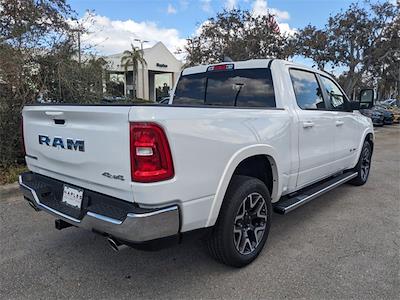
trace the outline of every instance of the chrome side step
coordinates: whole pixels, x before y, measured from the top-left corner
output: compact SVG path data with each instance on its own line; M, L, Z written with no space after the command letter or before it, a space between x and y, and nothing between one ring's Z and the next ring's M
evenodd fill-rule
M274 204L274 212L281 214L285 214L305 204L323 194L348 181L356 177L358 173L356 172L347 172L332 178L316 184L297 193L291 197L286 197Z

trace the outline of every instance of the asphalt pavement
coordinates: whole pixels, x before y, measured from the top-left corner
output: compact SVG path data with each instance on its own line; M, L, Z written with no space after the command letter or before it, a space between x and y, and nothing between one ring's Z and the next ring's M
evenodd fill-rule
M216 298L277 299L292 298L315 299L400 299L400 125L377 129L372 169L368 183L360 188L345 184L285 216L273 214L272 227L266 247L257 260L243 269L234 269L218 263L211 258L200 240L156 252L146 252L130 249L114 253L102 237L78 228L69 228L59 231L54 228L54 219L45 213L37 213L30 208L18 191L0 200L0 299L68 299L93 298L97 299L124 298L128 299L151 298L174 299L201 298L205 299Z

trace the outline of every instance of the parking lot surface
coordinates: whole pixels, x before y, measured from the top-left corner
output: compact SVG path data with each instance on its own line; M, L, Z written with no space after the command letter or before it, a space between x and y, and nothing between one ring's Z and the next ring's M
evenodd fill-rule
M284 216L273 214L272 227L266 247L254 263L243 269L235 269L219 264L209 257L203 244L197 241L156 252L144 252L128 249L115 253L109 247L104 238L81 229L69 228L59 231L54 228L54 219L46 214L34 212L18 193L0 201L0 299L10 299L23 298L40 299L66 298L70 299L85 298L107 299L112 298L161 298L166 299L189 298L254 298L277 299L289 298L326 299L399 299L400 295L400 126L377 128L372 170L368 183L361 187L343 185L306 205Z

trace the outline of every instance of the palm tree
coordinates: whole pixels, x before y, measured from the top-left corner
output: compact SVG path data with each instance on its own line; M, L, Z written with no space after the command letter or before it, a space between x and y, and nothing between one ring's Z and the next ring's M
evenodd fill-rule
M142 69L147 64L144 58L143 57L143 52L131 44L131 51L127 50L123 52L123 56L121 58L121 64L124 66L125 70L125 79L127 74L129 66L132 66L133 76L133 88L135 94L136 88L136 77L138 70L138 66L139 62L142 66ZM136 95L133 96L136 97Z

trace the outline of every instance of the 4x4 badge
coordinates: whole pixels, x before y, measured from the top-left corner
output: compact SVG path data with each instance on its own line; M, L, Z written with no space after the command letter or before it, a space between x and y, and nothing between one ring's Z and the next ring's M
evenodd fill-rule
M123 175L113 175L108 172L104 172L103 174L102 172L102 175L108 178L113 179L124 181L125 180Z

